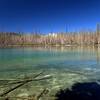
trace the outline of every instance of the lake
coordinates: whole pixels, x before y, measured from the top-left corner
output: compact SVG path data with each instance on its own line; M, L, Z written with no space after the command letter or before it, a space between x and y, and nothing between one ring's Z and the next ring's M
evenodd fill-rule
M4 48L0 49L0 79L12 79L22 78L42 72L43 72L43 75L50 75L53 77L50 79L35 82L31 82L17 90L11 93L14 94L14 93L18 95L20 94L18 93L25 93L30 94L34 93L34 94L39 92L40 91L44 88L48 88L49 92L50 90L50 95L51 95L61 88L64 88L69 87L73 84L77 82L97 81L99 82L100 78L100 48L98 47L28 47L24 48Z

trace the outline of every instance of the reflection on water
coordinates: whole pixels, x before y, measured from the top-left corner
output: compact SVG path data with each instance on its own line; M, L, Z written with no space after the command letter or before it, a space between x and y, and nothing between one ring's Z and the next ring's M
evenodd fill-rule
M21 87L21 89L18 89L15 94L23 93L23 91L28 94L31 93L41 91L42 88L47 88L51 91L53 91L49 93L55 93L55 91L61 88L69 87L76 82L95 81L99 81L100 79L100 48L98 47L36 47L32 48L18 48L0 49L0 79L15 78L23 77L25 75L30 75L34 73L37 73L43 70L45 75L51 75L53 76L51 79L38 82L33 82L28 84L30 85L28 86Z

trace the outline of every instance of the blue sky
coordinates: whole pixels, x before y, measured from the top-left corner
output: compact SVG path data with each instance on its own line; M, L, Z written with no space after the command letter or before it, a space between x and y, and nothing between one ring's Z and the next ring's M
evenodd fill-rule
M65 32L66 30L69 31L78 31L82 29L90 29L95 30L97 22L98 23L100 23L100 0L0 0L0 31L13 31L17 32L19 31L28 32L39 31L43 33L54 32Z

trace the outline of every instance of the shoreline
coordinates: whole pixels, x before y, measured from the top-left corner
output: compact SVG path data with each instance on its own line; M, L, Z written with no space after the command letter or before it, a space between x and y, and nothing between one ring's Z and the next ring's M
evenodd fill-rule
M84 45L86 44L78 45L69 45L71 44L65 45L57 45L59 44L55 45L47 45L49 44L45 45L46 44L42 45L36 44L37 45L33 44L29 44L31 45L0 45L0 48L21 48L26 47L24 48L31 47L93 47L97 48L100 47L100 44L94 45Z

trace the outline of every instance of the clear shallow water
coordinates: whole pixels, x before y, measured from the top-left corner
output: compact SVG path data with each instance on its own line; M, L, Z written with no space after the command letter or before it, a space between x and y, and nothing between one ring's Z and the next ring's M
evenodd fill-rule
M38 73L42 71L44 71L43 75L52 75L52 77L51 79L38 82L35 82L29 83L29 86L23 87L21 88L22 90L17 90L17 93L15 94L23 93L23 89L24 87L24 92L27 93L33 93L34 89L36 93L36 91L41 91L42 88L47 88L53 93L57 90L61 88L70 87L73 83L77 82L94 81L100 80L100 48L86 47L46 47L48 48L41 47L38 47L34 48L18 48L0 49L0 79L16 78L23 77L25 76L23 75L30 75L34 73Z

